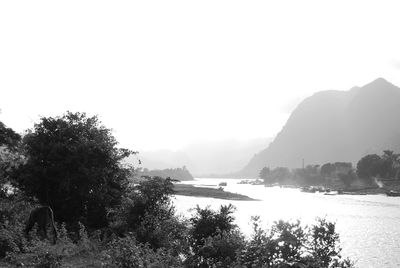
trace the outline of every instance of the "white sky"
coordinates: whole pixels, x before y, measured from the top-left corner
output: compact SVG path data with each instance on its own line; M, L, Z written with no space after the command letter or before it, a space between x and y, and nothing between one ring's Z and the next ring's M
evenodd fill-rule
M317 91L329 89L346 90L356 85L363 85L379 77L383 77L400 86L400 2L396 1L232 1L164 1L0 1L0 120L17 131L31 128L40 116L60 115L66 111L86 111L89 115L98 114L105 125L112 128L121 145L135 150L164 148L177 149L197 140L215 140L227 138L245 139L275 136L281 128L296 105L304 98Z

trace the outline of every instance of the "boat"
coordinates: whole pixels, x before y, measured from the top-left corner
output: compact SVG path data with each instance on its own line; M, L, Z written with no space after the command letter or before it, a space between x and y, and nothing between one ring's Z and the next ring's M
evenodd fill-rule
M325 195L337 195L338 193L338 191L328 191L323 194Z
M219 186L227 186L227 183L226 182L223 182L219 183Z
M301 190L303 192L311 193L315 193L317 191L316 188L315 188L311 186L312 187L302 187Z
M400 192L395 191L391 190L385 193L387 194L385 195L395 197L400 197Z

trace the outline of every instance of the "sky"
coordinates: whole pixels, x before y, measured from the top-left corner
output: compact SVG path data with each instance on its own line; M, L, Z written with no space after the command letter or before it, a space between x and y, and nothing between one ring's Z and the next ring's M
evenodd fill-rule
M58 116L68 110L85 112L89 115L98 115L105 126L112 129L121 146L136 150L179 149L197 141L233 139L244 140L262 137L273 137L279 132L293 110L300 101L318 91L332 89L347 90L356 85L361 86L379 77L383 77L400 87L400 21L398 1L265 1L188 1L80 1L0 1L0 120L20 133L32 127L43 116Z

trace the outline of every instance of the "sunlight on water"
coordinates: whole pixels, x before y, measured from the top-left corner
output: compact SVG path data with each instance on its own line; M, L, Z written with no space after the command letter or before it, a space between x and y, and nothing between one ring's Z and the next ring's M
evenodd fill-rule
M400 197L389 197L382 195L338 195L330 196L317 193L307 193L301 192L297 189L293 189L274 187L266 187L259 185L236 184L239 180L227 179L195 179L197 180L183 183L198 185L212 185L217 188L220 182L224 181L228 183L224 190L246 195L261 201L233 201L207 198L176 196L174 202L178 212L186 216L190 214L188 210L194 208L197 204L201 207L209 206L216 208L223 204L233 203L236 207L236 223L246 235L251 235L251 227L250 220L251 216L260 215L266 228L273 222L280 219L291 220L299 219L306 224L314 223L316 217L325 217L329 220L336 222L343 249L343 255L357 261L357 267L400 267Z

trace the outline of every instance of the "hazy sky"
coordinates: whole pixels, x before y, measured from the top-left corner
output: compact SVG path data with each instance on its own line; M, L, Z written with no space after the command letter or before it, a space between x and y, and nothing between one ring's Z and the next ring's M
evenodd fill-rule
M264 1L188 1L53 1L0 1L0 120L18 131L31 128L40 116L59 115L67 110L84 111L91 115L98 114L105 125L114 129L114 133L123 146L141 150L164 148L177 149L196 140L215 140L227 138L245 139L275 136L300 100L317 91L329 89L347 90L355 85L363 85L380 76L400 86L400 3L396 1Z

